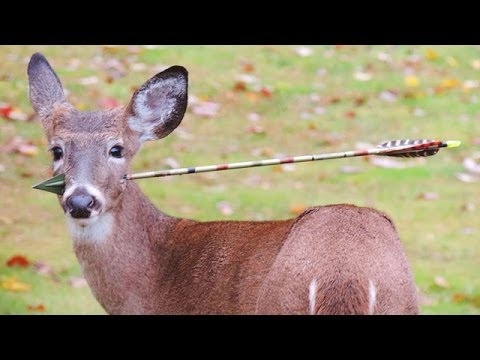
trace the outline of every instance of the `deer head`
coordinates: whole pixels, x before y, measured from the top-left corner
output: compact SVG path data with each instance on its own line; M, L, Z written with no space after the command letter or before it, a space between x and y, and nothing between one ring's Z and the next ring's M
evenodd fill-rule
M168 135L180 124L186 110L188 98L188 74L185 68L178 66L173 66L157 74L147 81L134 93L128 106L104 111L80 112L66 100L60 80L44 56L36 52L32 57L28 66L29 92L31 104L40 118L49 142L49 149L52 154L54 175L65 173L65 192L58 198L66 215L82 225L90 224L117 205L126 186L123 176L129 172L130 162L144 141L160 139Z

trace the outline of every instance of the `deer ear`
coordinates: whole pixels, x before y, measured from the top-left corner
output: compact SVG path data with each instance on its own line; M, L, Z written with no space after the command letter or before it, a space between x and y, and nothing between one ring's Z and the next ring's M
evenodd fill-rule
M28 65L29 95L31 104L37 114L44 120L50 113L54 105L58 103L62 103L66 102L62 86L60 81L56 74L44 56L39 53L32 54L32 56Z
M136 91L133 96L129 106L130 116L128 120L130 128L140 134L140 141L153 140L163 138L173 131L181 122L187 107L188 97L188 73L186 69L180 66L173 66L156 75L149 80Z

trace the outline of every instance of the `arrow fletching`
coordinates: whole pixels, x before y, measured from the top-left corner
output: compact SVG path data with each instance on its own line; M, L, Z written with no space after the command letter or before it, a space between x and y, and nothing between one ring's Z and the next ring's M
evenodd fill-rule
M265 166L300 162L324 160L351 157L372 155L402 157L425 157L435 155L442 147L451 148L460 146L461 142L456 140L448 141L443 141L423 139L404 139L402 140L394 140L385 142L372 149L358 150L342 152L300 156L233 163L202 166L155 171L125 175L122 180L131 180L145 178L159 177L197 173L204 172L228 170L252 167ZM63 194L65 185L63 173L54 177L36 185L33 188L50 192L60 195Z
M386 152L377 154L379 155L399 157L423 157L435 155L442 147L454 147L454 145L459 146L460 142L458 141L450 141L445 142L425 139L417 139L413 140L408 139L388 141L377 146L381 148L385 148Z

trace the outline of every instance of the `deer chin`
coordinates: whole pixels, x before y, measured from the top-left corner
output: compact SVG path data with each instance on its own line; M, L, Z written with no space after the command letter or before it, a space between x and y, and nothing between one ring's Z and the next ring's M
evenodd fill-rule
M71 236L74 242L97 243L101 243L107 238L108 238L113 228L113 216L109 213L101 213L97 215L92 215L88 218L82 218L78 219L67 215L66 219L68 228Z

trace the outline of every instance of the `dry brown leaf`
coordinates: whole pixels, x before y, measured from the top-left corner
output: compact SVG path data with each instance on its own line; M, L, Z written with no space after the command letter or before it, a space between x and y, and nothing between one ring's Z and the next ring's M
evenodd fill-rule
M465 302L468 301L469 296L467 294L463 293L454 293L452 297L452 302L457 303Z
M236 81L238 82L235 82L232 88L233 91L238 92L243 92L247 90L247 86L245 82L241 81Z
M46 310L45 306L42 304L38 304L34 305L27 305L27 310L33 312L45 312Z

